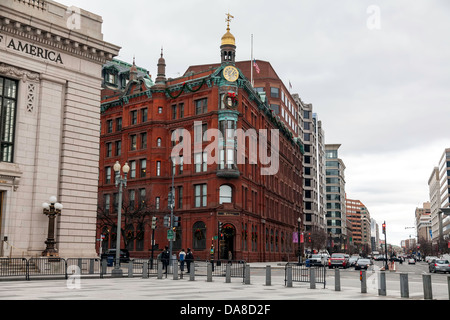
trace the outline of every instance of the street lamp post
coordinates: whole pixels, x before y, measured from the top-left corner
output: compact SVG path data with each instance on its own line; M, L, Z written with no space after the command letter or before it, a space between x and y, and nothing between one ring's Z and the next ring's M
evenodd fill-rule
M59 257L58 251L56 248L55 232L55 228L56 224L55 221L58 215L60 215L63 208L63 204L57 203L57 198L53 195L49 200L50 204L48 203L43 203L43 213L48 216L49 220L48 231L48 237L46 242L46 249L43 251L42 256L51 257Z
M123 273L120 267L120 259L121 237L121 223L122 199L123 187L126 187L127 183L127 174L131 170L127 162L122 168L123 174L124 172L124 177L122 177L120 172L121 166L119 162L117 161L114 166L115 176L115 186L119 187L118 202L117 230L116 245L115 267L112 272L112 277L122 277Z
M302 221L300 217L298 219L298 257L298 264L301 265L302 263L302 257L301 240L301 221Z

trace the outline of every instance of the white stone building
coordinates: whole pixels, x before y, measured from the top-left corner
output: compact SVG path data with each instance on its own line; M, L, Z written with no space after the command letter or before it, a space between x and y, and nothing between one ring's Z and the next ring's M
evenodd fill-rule
M39 256L45 251L49 219L43 214L42 203L47 202L50 196L55 196L64 207L62 214L57 220L56 237L59 254L62 258L95 256L98 171L100 126L100 98L102 65L118 54L120 48L104 41L101 31L102 23L101 17L75 7L67 7L53 1L27 1L1 0L0 5L0 219L0 256L22 257Z

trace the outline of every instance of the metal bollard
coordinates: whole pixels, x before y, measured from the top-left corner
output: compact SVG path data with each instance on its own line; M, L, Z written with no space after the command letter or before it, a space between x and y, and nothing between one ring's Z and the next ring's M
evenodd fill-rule
M149 278L148 271L148 261L144 261L143 263L142 272L142 277L143 279L147 279Z
M315 268L311 267L310 270L310 289L316 289L316 283Z
M400 274L400 281L401 297L404 298L409 298L409 287L408 278L408 274L404 273L405 274Z
M94 274L94 267L95 259L90 259L89 270L89 274Z
M195 264L193 261L190 265L190 281L195 281Z
M363 269L360 273L361 287L361 293L367 293L367 272L364 270Z
M269 265L267 266L266 267L266 286L271 286L271 266Z
M450 276L447 277L448 287L448 291L449 299L450 301Z
M290 288L293 286L292 275L292 266L288 266L286 271L287 273L286 278L287 282L286 285L289 289Z
M386 296L387 292L386 291L386 275L385 271L381 271L379 274L379 285L378 294L381 296Z
M207 282L212 282L212 271L213 267L212 264L207 262Z
M339 269L335 269L335 291L341 291L340 275L340 271Z
M427 274L424 274L423 277L424 300L431 300L433 299L432 286L431 275Z
M178 280L178 262L179 261L175 260L172 262L173 268L173 280Z
M162 279L163 277L162 266L162 262L160 261L158 261L157 266L157 279Z
M128 263L128 278L132 278L133 276L133 262L130 260Z
M231 268L230 264L227 264L226 267L226 283L231 283Z
M244 284L249 285L250 285L250 265L246 264L244 268Z
M103 277L103 275L107 273L107 263L106 259L102 259L104 260L101 260L101 277Z

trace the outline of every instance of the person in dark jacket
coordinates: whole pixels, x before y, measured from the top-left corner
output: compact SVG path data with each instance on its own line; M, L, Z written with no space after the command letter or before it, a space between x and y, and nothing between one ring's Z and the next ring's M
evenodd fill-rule
M167 268L169 264L170 254L169 249L168 251L168 246L165 246L165 248L163 252L161 254L161 260L163 265L163 269L165 270L164 274L167 274Z
M188 248L187 251L185 261L186 259L187 272L190 273L190 268L191 262L194 262L194 256L190 248Z

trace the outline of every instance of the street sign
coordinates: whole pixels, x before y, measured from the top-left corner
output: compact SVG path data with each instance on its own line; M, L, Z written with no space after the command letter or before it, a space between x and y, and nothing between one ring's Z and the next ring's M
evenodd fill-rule
M174 238L174 231L170 229L167 231L167 239L169 240L173 240Z

